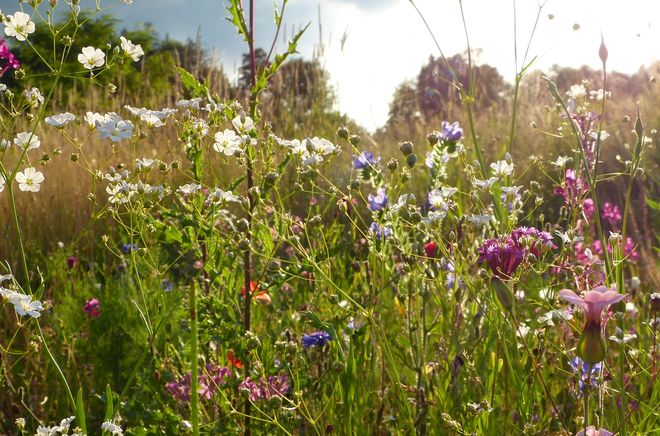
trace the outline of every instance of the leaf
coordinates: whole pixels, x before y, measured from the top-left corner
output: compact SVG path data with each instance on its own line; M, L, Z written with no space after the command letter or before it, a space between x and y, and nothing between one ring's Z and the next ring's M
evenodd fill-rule
M82 388L79 388L77 395L76 402L76 418L78 422L78 425L81 429L83 434L87 433L83 399L83 393Z
M112 390L109 384L107 384L106 387L106 402L105 421L112 421L114 417L113 396Z
M183 68L179 67L175 67L175 68L181 79L183 85L187 89L195 96L204 96L208 94L208 88L206 85L202 84L189 72Z
M229 6L225 9L230 13L230 17L226 18L236 29L239 35L243 36L245 42L249 42L249 34L242 8L240 5L240 0L231 0Z

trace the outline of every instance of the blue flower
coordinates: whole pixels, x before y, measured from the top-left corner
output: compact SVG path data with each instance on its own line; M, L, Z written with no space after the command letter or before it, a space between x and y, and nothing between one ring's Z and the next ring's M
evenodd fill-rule
M121 250L124 254L127 254L131 252L131 251L135 251L138 249L138 245L136 243L132 244L128 243L126 243L122 245Z
M382 226L384 227L379 226L376 222L372 222L369 229L371 233L375 235L377 240L379 240L383 237L388 238L391 234L391 227L389 226Z
M353 165L354 169L363 169L368 168L376 164L380 161L380 157L375 158L371 152L363 152L353 160Z
M320 348L325 347L332 338L328 332L324 331L318 331L308 334L303 334L302 339L302 344L303 348L308 349L314 347L318 347Z
M386 194L386 190L383 188L379 188L376 195L370 194L368 195L369 207L372 211L378 211L383 209L387 206L388 198Z
M602 367L602 363L600 362L593 365L590 365L583 361L579 357L575 357L569 364L575 373L579 376L578 387L578 397L581 397L585 387L585 382L589 379L591 386L596 386L597 382L596 378Z

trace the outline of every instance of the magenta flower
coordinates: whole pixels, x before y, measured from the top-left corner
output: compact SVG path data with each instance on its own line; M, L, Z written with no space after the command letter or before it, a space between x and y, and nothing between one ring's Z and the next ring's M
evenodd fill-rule
M101 305L99 300L95 298L94 298L87 301L83 308L83 311L93 318L96 318L100 316L100 309Z
M621 219L622 219L622 215L619 207L608 202L604 202L602 210L602 218L608 221L612 227L616 226Z
M584 361L590 365L596 364L604 359L606 348L605 342L601 333L601 324L602 312L610 306L622 300L626 295L620 294L613 288L609 288L605 286L600 286L587 292L581 297L571 290L565 288L559 292L559 296L563 299L579 307L585 312L586 320L582 335L577 346L577 353Z
M561 186L555 186L554 193L564 198L564 201L567 205L575 208L580 206L580 201L589 190L589 187L585 180L577 176L575 170L571 169L566 169L565 178Z

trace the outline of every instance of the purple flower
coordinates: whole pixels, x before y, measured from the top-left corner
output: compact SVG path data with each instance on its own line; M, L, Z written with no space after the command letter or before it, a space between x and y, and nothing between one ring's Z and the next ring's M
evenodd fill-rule
M368 195L369 207L372 211L378 211L383 209L387 206L388 198L386 194L386 190L383 188L378 188L376 195L370 194Z
M391 227L386 225L387 226L379 226L376 222L372 222L369 229L371 233L375 235L377 240L379 240L383 237L387 238L391 236Z
M585 383L589 382L591 386L596 386L596 378L602 367L600 362L593 365L590 365L583 361L578 356L568 363L579 378L578 385L578 398L581 398L585 387Z
M224 384L224 380L230 376L231 372L229 368L216 365L207 364L203 373L199 375L198 380L199 394L201 398L208 400L212 398L222 384ZM182 402L186 402L190 400L191 381L191 373L187 372L181 379L166 384L165 389L172 395L175 400Z
M138 245L136 243L132 244L128 243L126 243L121 246L121 250L124 254L128 254L132 251L136 251L138 249Z
M616 226L622 218L621 212L618 206L612 204L608 202L604 202L602 210L602 218L608 221L612 227Z
M16 70L20 68L21 64L15 57L13 53L12 53L4 40L0 40L0 59L6 61L6 63L0 72L0 78L7 70L12 69Z
M582 207L585 215L587 219L591 219L595 211L594 201L590 198L586 198L583 203Z
M83 308L83 311L93 318L96 318L100 316L100 309L101 305L99 300L95 298L94 298L87 301Z
M368 152L363 152L358 156L354 159L353 164L354 169L363 169L368 168L375 165L380 161L380 157L375 158L373 154L367 151Z
M254 381L248 376L238 387L239 391L247 392L250 401L255 402L262 400L268 400L274 397L284 397L291 391L291 384L287 375L283 374L281 375L271 376Z
M566 169L565 178L561 186L555 187L554 192L555 194L563 197L566 205L573 207L578 207L580 204L580 200L588 191L588 185L581 177L577 177L575 171L572 169ZM585 199L584 205L585 209L587 207Z
M463 136L463 130L459 126L458 122L450 123L444 120L441 124L441 132L439 132L439 138L442 142L447 143L455 143L461 140Z
M308 349L314 347L320 348L325 347L332 338L328 332L324 331L319 331L308 334L303 334L302 339L302 344L303 348Z

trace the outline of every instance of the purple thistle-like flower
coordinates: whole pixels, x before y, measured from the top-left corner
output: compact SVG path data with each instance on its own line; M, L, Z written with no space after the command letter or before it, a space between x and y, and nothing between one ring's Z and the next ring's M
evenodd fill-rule
M564 198L564 202L569 206L574 207L579 207L581 199L588 191L588 184L581 177L577 177L576 172L572 169L566 169L565 178L561 186L555 186L554 193Z
M207 364L203 373L198 376L198 394L202 399L209 400L214 396L220 386L224 384L224 380L230 376L231 372L229 368L216 365ZM187 372L181 379L166 384L165 388L172 396L176 400L180 402L186 402L190 400L191 380L191 373Z
M100 309L101 305L99 300L95 298L94 298L87 301L83 308L83 311L93 318L96 318L100 316Z
M387 206L388 200L385 188L378 188L376 195L370 194L368 196L369 208L373 211L378 211L383 209Z
M357 156L354 160L353 165L354 169L363 169L368 168L375 165L380 161L381 157L374 157L373 153L366 151Z
M303 334L302 339L302 344L303 348L308 349L314 347L320 348L325 347L332 338L328 332L324 331L319 331L308 334Z
M583 210L586 217L589 219L592 217L595 211L594 201L590 198L586 198L588 199L585 199L582 205Z

